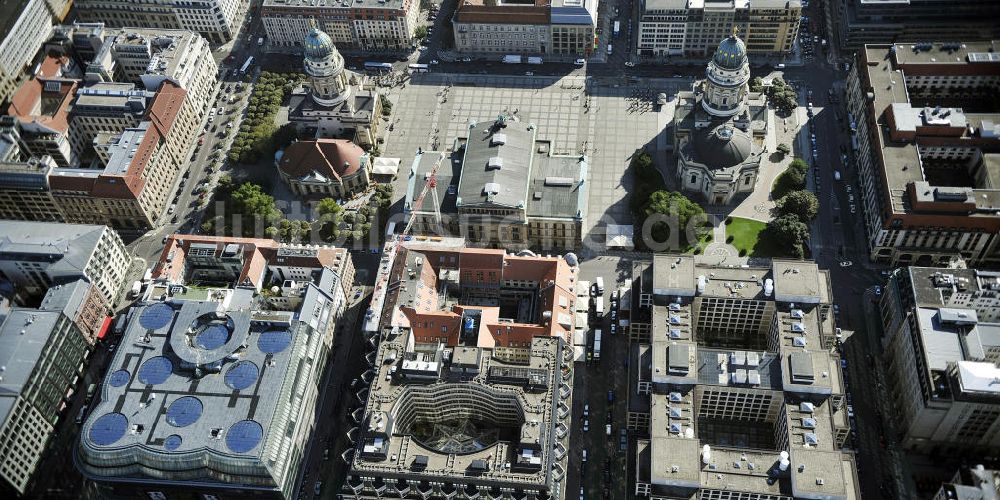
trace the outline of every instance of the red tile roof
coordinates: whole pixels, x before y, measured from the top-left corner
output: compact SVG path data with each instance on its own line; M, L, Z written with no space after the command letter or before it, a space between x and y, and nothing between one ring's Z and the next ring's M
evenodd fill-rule
M352 175L360 169L364 150L349 140L339 139L316 139L318 140L299 141L287 146L277 167L287 175L294 178L304 177L315 171L327 178L339 178Z

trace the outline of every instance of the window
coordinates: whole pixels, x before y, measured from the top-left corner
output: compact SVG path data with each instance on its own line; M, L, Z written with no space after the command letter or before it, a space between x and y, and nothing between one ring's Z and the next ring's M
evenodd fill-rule
M689 182L694 185L697 181L697 174L692 174Z

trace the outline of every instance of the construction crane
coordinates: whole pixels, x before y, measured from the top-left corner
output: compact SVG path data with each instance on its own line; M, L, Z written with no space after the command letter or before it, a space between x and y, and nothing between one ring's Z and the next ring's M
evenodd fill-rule
M440 152L438 158L427 175L424 186L421 191L418 197L414 199L411 209L410 218L401 234L399 235L398 240L402 241L409 233L416 219L416 214L422 207L424 199L429 191L432 193L434 213L437 224L441 223L440 205L436 188L437 181L436 174L439 168L446 157L446 153Z

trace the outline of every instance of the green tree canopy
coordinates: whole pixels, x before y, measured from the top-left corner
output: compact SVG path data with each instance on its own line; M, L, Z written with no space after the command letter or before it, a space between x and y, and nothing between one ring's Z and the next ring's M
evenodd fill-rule
M759 92L763 90L763 82L762 78L758 76L751 79L749 83L749 88L750 92Z
M785 195L776 202L775 210L776 216L789 215L793 215L799 218L803 222L807 223L816 217L819 207L819 203L817 198L812 192L805 190L796 190Z
M679 192L660 190L652 193L646 202L644 212L647 217L654 214L660 214L668 216L676 216L679 230L681 231L680 240L685 242L687 225L692 216L705 213L703 208ZM669 227L663 222L655 224L652 231L654 237L658 240L665 240L669 233Z
M336 214L342 211L342 207L332 198L324 198L318 202L317 206L317 210L320 215Z
M281 215L277 208L273 197L265 193L259 185L251 183L243 183L231 196L234 211L245 216L257 216L269 221Z
M761 236L767 238L771 239L775 247L788 249L790 255L796 257L803 257L805 253L805 246L809 236L809 229L807 225L800 220L797 216L788 214L777 217L769 222Z

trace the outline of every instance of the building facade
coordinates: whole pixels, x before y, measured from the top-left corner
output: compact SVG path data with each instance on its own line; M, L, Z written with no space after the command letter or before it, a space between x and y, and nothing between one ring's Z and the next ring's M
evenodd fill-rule
M47 445L62 417L78 377L82 375L88 343L93 343L81 329L78 319L88 311L85 305L91 292L91 285L81 279L56 286L47 294L38 309L11 308L0 300L0 361L4 366L3 392L0 396L0 478L14 491L22 495L28 490Z
M131 263L123 243L116 232L105 226L9 221L0 221L0 278L13 284L19 295L39 297L54 285L82 279L91 284L99 295L105 308L109 311L117 298Z
M959 258L974 266L1000 264L1000 132L1000 111L994 106L993 91L1000 82L1000 66L996 62L997 41L963 43L868 45L860 52L848 77L847 100L852 141L861 188L860 195L871 260L898 265L943 265Z
M456 51L471 53L589 55L595 50L598 1L594 0L558 0L554 2L546 2L539 0L532 2L497 2L477 0L459 3L453 21Z
M853 453L840 451L851 433L840 360L835 347L837 331L831 309L831 277L811 262L774 260L769 267L736 268L696 264L692 256L657 254L652 261L634 262L630 286L624 291L630 303L627 422L622 444L636 461L636 475L630 492L641 498L730 498L859 499ZM626 435L638 435L632 449Z
M81 22L100 22L114 28L135 27L154 29L173 29L186 30L198 33L213 44L221 44L227 42L235 37L245 18L250 4L249 0L149 0L137 3L130 0L76 0L73 4Z
M415 0L391 0L371 3L355 0L339 2L326 2L319 4L310 0L265 0L260 11L260 16L266 32L269 45L277 47L300 47L313 28L312 22L316 22L319 28L330 36L337 47L369 51L386 50L406 50L411 48L419 14L419 2Z
M884 355L888 374L888 392L895 400L892 415L903 447L916 452L955 456L990 455L1000 450L1000 392L994 383L1000 375L1000 293L1000 273L965 269L906 267L894 270L879 301L883 330Z
M552 154L552 142L538 138L537 126L501 115L494 121L474 122L469 125L468 137L456 143L453 154L423 151L415 157L408 181L403 210L406 217L413 217L412 231L416 234L443 235L460 235L476 246L519 249L531 248L572 249L580 245L583 236L589 191L587 156ZM421 207L414 205L424 188L426 176L437 162L441 164L437 171L435 185L429 188Z
M150 101L155 94L147 90L137 89L135 83L124 83L106 82L78 88L70 112L70 121L69 125L70 141L78 157L92 157L95 139L99 133L121 134L125 129L138 126L142 119L146 115Z
M733 33L721 42L708 65L706 79L695 83L693 91L682 91L678 93L673 125L673 141L677 159L676 172L681 190L698 193L710 204L730 204L738 197L753 192L765 151L764 140L767 133L767 106L761 94L750 94L748 84L750 73L746 45Z
M0 42L0 102L6 102L25 78L43 43L49 36L53 23L53 14L44 0L20 0L9 5L9 10L3 18L3 38Z
M372 162L370 156L360 147L350 141L342 139L318 139L316 140L296 141L287 147L276 161L276 167L283 181L288 184L293 193L306 198L329 198L338 199L347 198L368 188L371 181Z
M368 150L376 144L382 107L381 96L372 88L366 88L362 84L364 77L345 68L344 60L328 34L319 29L318 23L313 22L313 28L304 40L304 69L309 78L308 83L293 91L289 104L289 121L295 124L301 136L313 135L318 138L341 138L350 140Z
M697 57L709 55L717 41L737 29L746 44L747 51L752 54L770 55L790 53L798 33L802 9L799 0L767 0L747 2L692 0L647 0L643 3L638 30L637 53L642 56L657 56Z
M960 2L953 2L946 0L909 0L903 10L891 2L874 2L847 0L835 0L824 4L827 15L829 31L835 34L837 41L846 52L860 49L866 44L888 44L896 42L934 42L1000 39L1000 28L991 20L1000 16L1000 5L990 0L968 0Z

